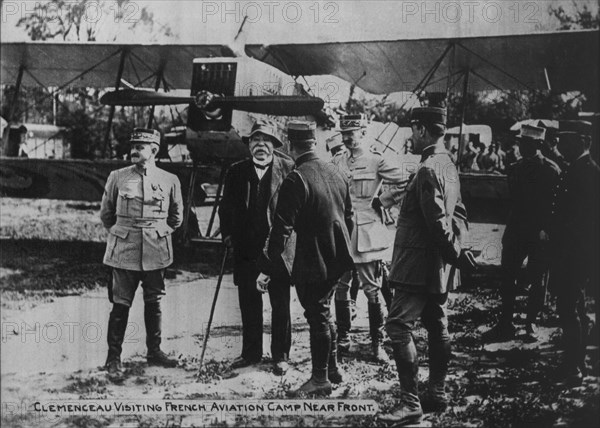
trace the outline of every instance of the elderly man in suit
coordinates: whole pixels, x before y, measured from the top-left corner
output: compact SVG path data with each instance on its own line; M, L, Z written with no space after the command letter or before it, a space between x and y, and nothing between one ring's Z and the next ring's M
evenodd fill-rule
M107 337L109 349L106 364L109 375L115 381L122 378L120 354L128 321L129 311L140 281L144 292L144 318L146 330L147 360L149 364L170 367L176 366L177 361L169 358L160 348L161 340L161 298L165 293L164 272L173 261L173 251L171 233L182 224L183 206L179 180L176 176L156 167L155 157L160 147L160 132L150 129L135 129L131 137L131 160L133 165L112 172L108 177L101 205L100 217L104 226L109 232L104 260L104 264L112 267L112 282L109 289L109 297L113 306L109 320Z
M598 311L598 260L600 253L598 238L600 231L600 169L590 155L591 137L580 131L559 132L558 149L569 165L561 178L554 204L555 210L554 226L550 235L553 251L553 261L550 272L551 289L557 296L557 310L563 334L564 349L563 362L558 371L559 379L569 387L581 385L582 379L586 372L585 355L587 332L587 316L585 312L585 295L587 291L595 296L596 303L596 324L600 318Z
M221 231L225 245L233 248L234 264L234 282L238 288L239 300L242 317L243 340L241 356L233 362L232 368L240 368L258 363L262 360L263 346L263 304L261 292L256 289L256 279L258 275L257 261L265 244L272 223L282 181L293 168L293 161L286 155L275 150L283 145L279 138L275 124L267 121L259 121L254 124L248 137L243 139L248 143L252 157L232 165L227 174L224 185L224 195L219 207ZM291 340L290 297L290 284L289 271L293 259L294 241L293 236L286 245L285 255L274 268L269 295L272 311L271 352L274 372L279 375L287 372Z
M425 403L433 410L440 411L446 409L445 379L451 354L451 347L446 310L448 292L454 289L459 279L458 268L472 268L476 265L473 255L467 250L462 250L463 232L466 228L466 211L461 201L460 184L457 169L444 145L444 136L446 125L446 110L435 107L422 107L411 110L412 139L414 143L414 153L421 154L421 161L415 174L407 187L398 220L389 283L395 290L386 326L391 341L401 388L400 406L389 414L381 415L379 419L401 425L420 422L423 412L418 394L418 356L412 334L416 321L420 318L428 333L429 351L429 395ZM385 206L398 199L398 195L393 192L381 198Z
M283 180L270 237L260 264L262 273L257 280L257 287L272 287L269 280L280 263L286 244L294 230L297 235L296 251L291 276L294 283L310 329L310 340L312 363L312 377L298 389L292 392L291 396L310 395L329 395L332 390L331 383L340 383L343 379L337 366L336 351L336 328L331 316L331 301L339 278L353 266L350 250L350 235L353 227L352 218L353 214L348 182L341 172L331 164L320 159L315 152L316 139L315 134L316 126L314 122L292 121L288 124L288 137L296 168Z

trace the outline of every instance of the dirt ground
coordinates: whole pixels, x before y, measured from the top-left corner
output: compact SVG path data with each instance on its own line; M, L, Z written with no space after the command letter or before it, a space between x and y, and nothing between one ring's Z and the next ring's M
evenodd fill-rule
M111 384L102 368L106 354L106 327L110 308L105 289L108 271L101 263L104 233L97 219L98 205L50 201L30 201L3 199L0 206L1 354L1 380L2 426L19 427L42 426L71 427L106 426L386 426L374 416L251 416L247 414L156 416L78 416L44 419L30 409L35 401L177 399L191 400L226 399L253 401L285 399L287 391L296 387L310 376L309 330L294 292L292 296L293 339L290 371L280 378L273 373L269 359L270 306L264 298L264 362L254 367L231 371L228 364L241 353L241 326L237 294L228 265L219 295L202 373L198 376L199 358L222 255L218 247L179 249L168 280L163 309L163 349L179 361L178 367L170 369L146 366L142 295L135 297L123 352L127 376L123 384ZM581 387L568 389L554 383L552 375L560 360L562 340L552 298L541 317L541 340L527 344L523 334L524 320L517 324L521 329L514 341L482 345L480 335L497 319L499 300L496 289L501 225L476 225L473 240L483 268L457 292L450 294L449 319L453 342L453 354L447 388L452 405L445 413L427 413L421 426L541 427L599 427L599 373L591 368ZM353 350L340 364L346 374L344 383L334 388L332 399L373 399L382 413L394 407L400 395L395 365L377 365L370 361L366 299L359 293L357 321L353 324ZM426 333L420 326L415 335L420 357L420 387L424 387L428 375ZM597 359L598 344L589 344L588 356ZM517 301L521 314L524 308L524 295ZM391 356L391 348L386 340L385 347Z

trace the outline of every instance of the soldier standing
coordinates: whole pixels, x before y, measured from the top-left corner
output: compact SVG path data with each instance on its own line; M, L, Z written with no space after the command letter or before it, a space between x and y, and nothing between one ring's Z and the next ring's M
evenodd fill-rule
M563 334L564 351L562 364L557 373L559 378L568 387L581 385L582 379L586 372L585 355L587 332L587 316L585 312L585 295L587 291L594 296L596 307L596 324L600 319L598 300L598 258L600 254L598 239L600 231L600 169L590 155L591 137L580 131L559 132L558 150L569 164L561 180L556 198L554 226L551 233L553 261L551 269L551 289L557 297L557 310ZM587 124L591 129L591 124L582 121L578 126L583 129ZM569 128L578 129L570 125ZM598 364L597 358L594 364Z
M376 197L384 180L389 183L399 185L402 181L402 173L400 168L392 165L378 152L365 146L363 142L366 129L366 124L363 115L346 115L341 117L339 130L342 134L342 139L347 150L339 153L331 159L333 163L350 178L350 187L356 227L352 234L351 250L360 285L368 300L368 309L372 354L374 360L381 363L389 362L389 358L381 346L382 341L384 316L380 297L382 285L382 260L384 253L391 244L390 234L382 221L381 205L373 205L374 200L380 202ZM337 288L335 298L339 351L347 351L350 345L349 332L351 324L351 301L350 290L352 279L352 272L348 272L341 278Z
M344 377L337 367L336 350L336 329L331 316L331 301L338 281L342 274L353 267L349 248L353 214L348 183L345 176L330 164L319 159L315 151L316 140L315 133L316 126L314 122L290 121L288 125L288 138L290 142L290 153L295 161L295 169L283 180L270 235L263 255L259 260L260 274L257 279L257 288L267 289L275 266L280 263L286 244L294 230L297 235L295 255L290 279L296 287L297 293L310 329L310 341L312 364L312 377L290 395L329 395L332 389L331 383L341 383Z
M172 232L182 224L183 206L179 180L176 176L155 166L155 157L160 147L160 134L157 130L136 128L131 137L131 158L133 165L112 172L108 177L102 201L100 217L109 234L103 263L112 267L112 283L109 289L109 298L113 306L109 319L107 338L109 348L106 363L109 376L118 381L122 375L120 356L130 308L140 281L143 288L144 302L144 318L146 331L147 357L148 364L174 368L178 361L169 358L160 348L161 340L161 298L165 293L164 272L173 260Z
M466 211L461 201L460 184L457 169L444 145L444 137L446 126L446 110L436 107L422 107L412 109L411 116L412 139L414 143L414 153L421 154L421 161L417 171L407 187L398 220L392 262L389 277L390 286L395 290L386 326L391 341L401 388L401 399L399 407L395 411L380 416L381 420L402 425L420 422L423 412L418 394L418 356L412 333L416 321L420 318L428 333L429 363L429 399L425 401L431 410L441 411L446 408L445 380L451 353L451 346L446 309L448 293L454 289L459 279L458 268L471 269L476 265L471 251L461 249L466 227ZM392 201L398 202L397 196L392 191L390 195ZM380 197L387 207L390 197Z
M506 340L514 337L516 330L513 321L517 291L516 281L523 262L528 257L527 269L530 286L527 305L526 335L529 341L537 340L536 320L543 307L546 291L546 277L549 267L549 235L551 224L553 195L559 179L560 169L556 164L542 155L541 150L545 135L545 128L523 125L518 139L522 159L508 168L507 173L510 196L511 209L502 241L503 246L501 265L503 280L501 291L502 307L499 321L494 327L483 335L485 341Z

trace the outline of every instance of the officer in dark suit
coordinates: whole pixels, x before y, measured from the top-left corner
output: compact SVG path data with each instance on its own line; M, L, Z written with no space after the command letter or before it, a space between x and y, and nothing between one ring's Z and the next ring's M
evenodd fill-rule
M556 197L556 208L554 226L551 233L553 252L553 260L550 279L552 292L557 295L557 309L563 334L563 340L565 348L563 363L559 369L558 376L569 386L580 386L586 370L585 363L585 355L587 328L584 299L586 290L594 295L596 302L596 323L600 318L598 311L598 259L600 255L598 237L600 233L600 211L599 207L600 195L600 169L590 155L591 140L589 136L574 132L559 132L558 149L569 164L561 180Z
M331 316L331 303L336 285L342 274L354 267L350 251L350 237L353 227L353 214L348 181L335 166L320 159L315 152L315 133L316 127L315 122L291 121L288 125L288 135L292 155L297 167L283 180L270 237L260 264L262 272L257 281L257 286L270 288L269 280L281 258L292 231L296 231L297 243L291 278L295 286L309 326L312 362L312 377L297 390L292 392L291 396L308 395L329 395L332 389L331 383L341 383L342 375L337 367L336 354L336 327Z
M279 188L284 178L293 168L293 161L288 156L274 150L283 145L277 136L276 126L272 122L259 121L253 126L249 137L243 139L248 143L252 158L233 164L229 170L225 181L223 198L219 207L221 231L225 244L233 248L234 262L234 282L238 287L239 300L242 317L243 343L241 356L233 362L232 367L239 368L261 362L263 347L263 310L262 293L256 289L256 279L259 273L256 263L266 241L279 195ZM288 243L285 254L274 269L269 295L272 309L272 331L271 350L273 361L273 368L276 374L283 374L288 368L287 362L291 345L290 292L289 269L293 259L294 236Z
M541 150L545 135L545 128L523 125L518 139L522 159L507 169L511 208L502 242L503 246L501 265L503 280L501 291L502 306L499 322L482 336L485 341L503 341L514 337L516 330L513 321L517 291L516 281L524 259L528 257L527 270L530 285L527 304L526 334L529 341L537 340L536 320L544 305L546 290L546 278L549 267L549 234L551 225L553 196L561 170L556 164L542 155Z
M392 342L393 353L400 381L401 395L399 406L391 413L379 415L380 420L394 422L397 426L420 422L423 412L418 394L418 356L412 333L417 319L421 320L428 333L429 353L429 395L427 403L433 410L440 411L446 409L445 380L451 353L451 347L446 310L448 292L454 290L459 278L458 268L474 268L475 261L471 252L461 249L466 227L466 211L461 200L459 176L456 167L444 145L444 137L446 126L446 110L438 107L421 107L412 109L411 116L412 140L414 144L413 152L422 156L416 173L408 184L398 219L389 279L390 287L395 289L385 328ZM397 203L401 197L401 191L394 191L389 195ZM384 194L380 198L384 206L388 206L389 196Z

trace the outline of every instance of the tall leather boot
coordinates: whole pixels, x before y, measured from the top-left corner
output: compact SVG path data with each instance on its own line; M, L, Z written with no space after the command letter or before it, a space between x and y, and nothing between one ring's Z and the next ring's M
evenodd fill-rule
M328 377L328 363L330 355L331 345L331 335L329 329L325 332L320 332L316 333L311 331L310 336L310 340L312 363L312 377L298 389L290 392L289 397L300 397L304 395L308 396L312 395L319 396L323 396L330 395L332 391L332 387Z
M116 381L117 380L122 379L123 373L120 359L125 332L127 327L129 311L129 307L119 304L113 304L113 308L110 314L109 318L107 335L108 351L105 367L107 369L109 377Z
M391 413L379 415L379 419L386 422L393 422L397 426L420 423L423 413L418 396L418 360L416 348L412 338L406 343L392 342L394 357L398 372L401 390L401 398L399 407Z
M390 360L382 346L383 334L383 314L381 306L381 303L376 303L368 302L368 309L371 340L372 357L374 361L380 364L389 364Z
M328 378L330 382L334 384L340 384L343 380L343 371L338 367L337 352L337 336L336 327L334 323L330 323L331 347L328 363Z
M449 340L439 341L441 340L431 338L429 341L429 376L428 389L427 393L421 402L424 412L441 412L445 411L448 405L448 401L445 389L445 381L451 354L451 344Z
M177 361L168 357L160 348L161 340L161 321L162 315L159 301L154 302L145 302L144 309L144 318L146 331L147 357L147 361L149 365L155 365L165 367L177 367Z
M337 332L337 344L339 352L339 356L341 357L343 353L347 353L349 351L351 343L349 333L351 326L351 301L343 301L335 300Z

